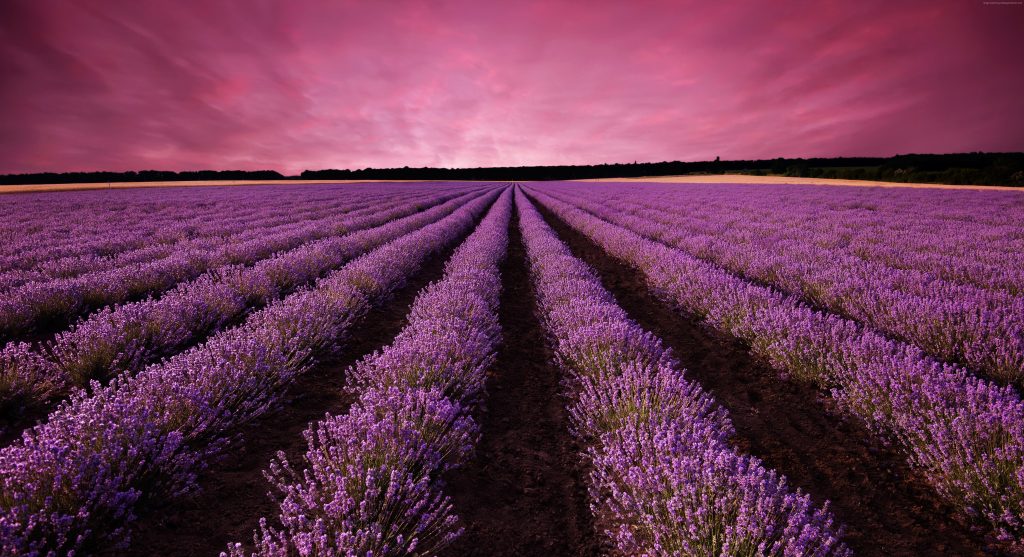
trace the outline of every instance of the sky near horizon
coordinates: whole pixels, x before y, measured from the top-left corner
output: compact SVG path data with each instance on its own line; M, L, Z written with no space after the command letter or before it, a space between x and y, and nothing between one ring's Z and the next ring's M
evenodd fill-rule
M458 167L821 156L882 156L912 152L1024 151L1024 4L961 0L756 2L456 1L117 1L3 0L0 9L0 173L105 170L275 169L290 174L306 169L423 166Z

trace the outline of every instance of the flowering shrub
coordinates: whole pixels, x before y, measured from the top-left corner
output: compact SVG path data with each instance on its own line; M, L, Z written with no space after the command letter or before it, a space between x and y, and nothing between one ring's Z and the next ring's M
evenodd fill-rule
M183 349L241 316L247 309L264 305L338 267L361 253L394 239L454 211L466 197L460 196L422 212L415 212L419 204L397 203L392 207L361 218L346 219L350 234L313 241L245 267L223 267L189 282L182 283L159 298L105 308L60 334L37 350L40 356L24 361L24 367L11 367L12 381L25 383L41 375L51 376L49 382L60 387L39 391L40 399L0 400L5 405L41 404L46 397L57 397L73 388L86 386L91 380L107 381L125 371L133 372L158 359ZM323 234L332 228L313 222L300 238ZM250 259L270 253L275 243L272 237L250 254Z
M546 190L608 221L722 267L746 279L760 282L910 343L932 355L976 370L998 380L1024 386L1024 259L1018 224L1023 216L1010 197L993 192L977 193L968 201L963 192L930 191L925 194L904 190L887 194L871 193L870 204L856 187L822 191L817 187L788 189L726 187L653 190L639 196L612 185L604 188Z
M348 334L353 322L384 298L432 254L458 239L498 195L487 189L443 219L380 246L317 282L315 288L299 291L250 316L241 326L223 331L201 345L147 368L135 376L121 376L105 387L95 386L94 395L76 394L51 415L47 423L27 431L17 443L0 450L0 538L3 554L34 555L88 551L98 545L124 541L124 526L134 518L134 508L142 498L172 498L195 489L195 475L237 441L237 427L265 413L277 403L293 377L306 371L317 359L332 352ZM374 268L379 278L371 287L349 282L350 275L362 276Z
M254 263L281 251L293 249L313 240L328 238L353 226L362 227L382 224L391 218L413 214L422 208L418 204L404 205L399 203L382 212L371 208L349 215L331 215L308 222L299 222L279 230L258 228L243 235L223 237L196 245L185 245L164 257L151 261L130 261L123 265L89 271L73 277L59 277L28 282L0 295L0 336L26 333L40 324L65 322L86 311L148 295L158 294L184 281L192 279L208 271L218 272L225 266Z
M725 412L700 387L686 379L671 354L657 338L629 319L587 264L573 257L521 192L517 197L522 232L545 327L555 349L555 360L570 378L565 382L572 396L569 407L574 433L590 445L585 454L592 465L590 480L591 507L607 525L606 532L623 554L636 555L849 555L826 505L817 510L807 495L792 491L776 473L765 469L756 458L739 455L726 441L734 430Z
M493 208L447 263L443 279L426 287L415 299L407 324L392 344L349 369L346 388L360 396L346 415L329 416L305 432L308 447L302 472L296 471L282 454L270 466L267 476L283 495L278 527L263 517L254 536L255 556L269 557L331 555L386 556L435 554L463 532L439 481L440 474L466 463L480 434L471 414L482 400L485 371L492 362L501 335L496 315L500 292L499 264L505 257L512 196L507 188ZM242 543L232 543L222 555L236 557L249 555Z
M915 346L892 340L856 322L810 308L798 299L737 277L719 267L651 240L538 191L536 196L567 223L595 241L611 255L626 261L642 273L652 292L679 309L698 314L713 325L749 343L753 352L778 369L827 389L843 409L903 451L907 459L944 498L964 512L989 524L1001 539L1020 543L1024 535L1024 401L1012 387L1001 387L977 377L965 369L934 360Z

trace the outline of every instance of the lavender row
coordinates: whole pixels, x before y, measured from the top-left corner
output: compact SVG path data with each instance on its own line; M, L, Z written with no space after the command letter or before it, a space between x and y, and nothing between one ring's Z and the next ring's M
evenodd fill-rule
M130 377L120 377L91 396L76 394L52 414L48 422L25 433L20 441L0 451L0 547L4 555L36 555L86 553L127 541L126 525L135 519L136 508L146 501L172 499L196 491L196 476L238 442L238 427L275 408L288 384L322 357L338 350L357 321L417 269L432 254L449 245L469 229L498 193L485 193L441 220L375 249L318 282L316 288L298 292L252 315L242 326L219 333L203 344Z
M19 274L30 275L35 272L74 273L91 261L103 265L139 260L169 249L175 244L192 239L202 239L211 230L222 236L254 228L276 226L298 221L318 219L336 212L340 208L365 208L397 196L411 198L448 193L458 189L465 189L466 185L437 183L424 188L420 185L382 183L369 185L346 185L344 189L308 186L309 192L292 192L293 199L270 195L270 189L256 189L250 197L233 203L247 209L243 212L234 206L226 206L218 194L208 194L190 203L161 205L159 209L144 204L130 215L118 214L90 224L86 233L67 239L59 246L45 247L36 235L22 233L12 240L26 246L0 258L0 265L14 270L0 276L0 285L6 285L8 280L16 280ZM33 225L60 226L53 221L59 216L67 219L54 206L51 211L35 218ZM93 208L101 213L106 207ZM93 215L81 215L87 220Z
M259 234L275 234L288 228L301 226L305 222L324 219L339 212L350 212L368 209L379 203L388 192L382 191L374 194L344 196L329 202L291 208L290 213L282 213L279 207L262 207L247 215L220 219L216 213L190 212L187 219L182 215L172 215L164 222L157 221L149 224L159 227L152 236L139 236L138 231L116 230L100 230L107 236L119 234L130 235L133 240L146 242L140 246L122 250L97 252L84 247L73 255L54 254L50 258L47 253L23 254L8 257L6 263L0 262L7 270L0 273L0 293L27 283L61 278L65 279L84 274L151 262L188 249L213 250L225 245L249 241ZM433 192L419 192L418 197L423 197Z
M565 383L571 394L569 408L575 434L589 445L586 455L593 467L589 483L593 510L604 519L605 531L624 555L716 555L753 554L790 555L850 555L826 506L816 510L807 495L791 491L784 480L754 457L740 455L727 443L734 430L726 412L699 386L687 380L669 350L657 338L628 317L589 266L573 256L522 194L517 198L524 241L544 326L554 346L556 364L569 375Z
M95 380L104 382L124 372L134 372L161 357L175 353L243 315L249 309L261 306L314 280L358 255L450 214L469 198L478 194L470 193L445 202L443 196L430 201L440 203L426 211L416 212L427 203L401 204L391 210L379 209L374 215L336 222L338 229L353 231L345 235L312 242L262 261L251 267L228 267L177 287L158 299L132 303L101 310L44 345L35 347L25 343L11 343L0 352L0 408L6 415L15 416L27 409L63 397Z
M144 253L155 248L167 249L180 241L197 240L210 235L219 235L221 230L236 232L243 229L250 223L265 221L272 225L300 219L320 208L319 204L291 203L282 208L262 206L253 207L243 213L226 213L219 204L196 208L193 212L183 213L179 208L148 211L141 215L118 215L116 222L133 217L144 222L133 226L130 222L123 228L104 223L92 223L87 233L83 232L75 237L49 240L39 233L33 234L27 233L17 239L27 243L30 237L34 243L22 250L5 253L0 261L6 271L0 275L0 284L6 287L18 273L32 281L77 271L88 261L105 264L127 257L131 260L133 251ZM53 214L45 213L36 217L35 225L57 217ZM334 206L343 205L351 199L332 199Z
M62 257L88 254L111 255L152 244L174 242L183 234L201 230L209 223L245 221L264 216L286 218L297 211L330 203L341 197L372 195L377 188L357 188L351 191L313 187L305 191L292 188L243 188L239 191L220 188L185 191L148 190L129 194L129 189L89 196L84 192L7 197L3 206L0 238L6 240L0 249L0 264L5 268L30 268L37 262Z
M59 200L49 196L48 201L37 203L32 210L23 207L21 211L4 214L5 219L0 225L2 238L9 241L0 248L0 262L7 268L30 268L37 262L60 257L79 255L86 253L112 254L144 245L143 236L156 235L159 228L172 224L186 214L182 225L191 226L200 221L195 219L230 219L253 213L254 209L232 210L221 203L213 203L195 208L194 213L187 213L184 206L171 203L119 203L113 198L110 204L86 203L79 205L80 199ZM20 204L15 203L3 208L12 209ZM291 203L290 208L298 207L298 203Z
M181 220L202 227L203 220L226 221L269 215L284 217L307 208L329 204L341 198L372 196L387 190L393 193L421 189L421 185L387 183L383 184L311 185L263 187L221 187L181 189L169 188L27 194L6 197L0 208L0 256L5 263L10 255L29 259L38 251L54 255L65 249L69 254L82 253L81 248L96 254L111 254L157 241L173 241L177 235L167 225ZM438 183L429 188L436 191L466 186Z
M709 238L722 234L737 234L754 239L766 227L771 227L774 234L784 234L785 241L802 241L806 235L816 235L821 246L895 269L920 271L947 282L1018 294L1024 293L1024 230L1019 226L1024 217L1024 199L1017 192L967 191L861 188L823 188L819 186L775 185L689 185L684 187L649 184L643 185L644 195L635 196L636 185L602 184L588 190L607 202L658 202L658 208L673 208L703 222Z
M92 307L101 305L112 296L112 302L122 301L136 295L158 292L173 285L175 281L188 279L192 275L200 273L209 265L237 263L245 263L246 247L258 245L261 239L258 230L247 230L241 238L215 237L177 245L182 249L175 249L171 246L154 246L140 249L152 251L156 248L172 249L168 256L110 266L103 265L81 276L59 277L47 280L30 282L0 295L0 331L12 334L28 331L34 326L36 320L69 318ZM287 226L277 231L268 231L272 237L301 239L301 232L309 233L315 226L303 226L301 220L296 219L291 230ZM132 236L134 240L145 241L145 237ZM296 224L301 230L294 230Z
M490 212L447 263L443 279L426 287L413 304L406 326L392 344L349 369L346 388L360 397L345 415L328 416L304 432L308 447L300 473L282 453L272 462L267 476L281 494L279 528L264 518L254 536L255 556L328 555L433 555L461 533L452 505L439 481L440 475L467 462L480 433L471 415L484 397L485 369L492 364L500 335L497 313L501 284L498 266L506 253L512 194L508 188ZM223 555L246 556L242 543L233 543Z
M346 230L349 220L343 217L329 217L323 222L313 221L294 230L286 230L271 236L257 236L241 244L222 239L220 248L210 251L197 249L180 251L169 257L149 263L82 275L69 279L56 279L40 283L28 283L0 297L0 336L24 334L43 323L62 323L90 309L126 301L143 295L159 293L182 281L194 278L209 270L222 265L251 263L284 249L290 249L309 241ZM365 217L373 219L375 214L371 213Z
M577 208L536 192L541 201L569 224L602 246L610 255L622 259L642 273L652 292L672 305L748 342L752 351L779 370L831 392L840 409L863 421L885 440L901 448L908 461L943 498L969 516L988 524L1000 539L1020 544L1024 529L1024 404L1011 387L1001 387L977 378L965 369L935 361L917 348L884 337L852 321L815 311L794 298L737 278L722 269L600 219Z
M750 217L708 235L708 222L733 222L739 210L728 205L712 208L678 210L666 208L662 196L636 196L630 201L617 198L596 202L590 191L558 196L609 221L723 267L747 279L759 281L905 341L915 344L930 354L953 363L960 363L1000 381L1024 385L1024 297L1001 290L993 290L947 281L923 270L894 268L885 263L849 253L843 248L827 245L839 233L832 228L777 223L787 217L785 208L775 207L781 216L763 221ZM931 233L944 236L944 228Z

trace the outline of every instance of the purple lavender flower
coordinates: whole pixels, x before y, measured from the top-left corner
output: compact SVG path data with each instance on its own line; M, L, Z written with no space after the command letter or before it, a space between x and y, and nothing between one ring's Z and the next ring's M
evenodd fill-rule
M1001 387L979 378L963 368L933 359L917 347L888 338L854 321L812 309L798 299L734 275L723 269L600 218L613 212L610 208L593 214L538 191L535 195L569 224L594 240L613 256L625 260L643 274L652 292L677 308L700 316L716 327L746 341L755 353L786 374L811 382L832 393L841 408L864 423L886 441L894 443L938 493L969 516L988 523L998 537L1019 544L1024 537L1024 404L1013 387Z
M575 434L590 445L585 454L593 466L590 482L591 507L607 525L606 532L622 553L634 555L718 555L723 554L850 555L826 505L816 510L807 495L791 491L782 477L762 467L756 459L740 455L726 443L733 430L727 415L699 386L686 380L677 363L659 339L628 318L588 266L572 256L526 198L517 192L521 227L543 321L555 352L555 361L570 377L565 383L571 395L569 410Z
M158 299L105 308L55 338L39 351L43 362L53 375L51 383L67 389L85 386L91 380L107 381L122 372L135 372L161 357L175 353L219 329L252 307L259 307L320 277L323 273L348 261L362 252L374 248L454 211L467 197L454 194L438 198L439 203L421 213L413 213L420 204L396 203L393 208L352 220L345 219L344 228L351 233L310 242L260 261L250 267L229 266L220 268L193 281L180 284ZM279 241L265 237L256 251L246 250L249 258L268 254ZM23 383L38 375L37 367L28 366L22 371L15 367L8 372L11 376L26 375L18 380ZM323 227L314 223L293 241L309 239L310 234L326 234ZM46 402L39 400L10 401L9 405ZM51 389L39 394L59 397L61 390Z
M606 510L614 519L613 537L619 550L632 555L851 555L840 540L827 506L815 510L808 496L789 491L784 480L762 466L756 458L739 455L718 442L708 440L705 432L671 422L663 422L652 430L643 424L632 423L603 436L600 446L590 454L594 466L592 494L595 508Z
M25 433L20 441L0 451L0 531L4 553L29 555L88 551L98 545L125 542L125 525L134 520L134 509L144 499L178 497L195 489L195 475L238 440L236 428L275 407L289 381L335 348L346 337L353 322L382 300L433 253L454 242L498 195L492 188L485 188L448 216L371 251L319 281L314 289L299 291L250 316L243 325L219 333L205 343L131 376L116 377L107 387L93 386L94 395L76 394L52 414L48 422ZM402 485L416 482L405 477L394 478Z
M410 310L409 323L388 347L367 357L349 370L346 388L360 397L346 415L329 417L305 433L309 448L304 469L298 473L282 456L270 466L268 476L283 494L279 528L262 518L253 539L257 556L300 555L387 555L432 554L460 535L462 530L443 491L438 475L467 461L479 435L470 413L482 400L486 367L492 362L500 335L495 313L500 292L498 265L505 255L512 196L507 188L490 212L447 262L444 279L423 289ZM222 555L241 557L247 554L242 543L232 543Z

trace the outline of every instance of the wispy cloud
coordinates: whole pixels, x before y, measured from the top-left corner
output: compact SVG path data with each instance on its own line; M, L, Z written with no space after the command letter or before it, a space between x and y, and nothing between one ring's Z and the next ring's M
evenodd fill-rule
M114 1L78 2L11 0L0 6L0 172L124 169L275 168L290 173L306 168L423 165L464 166L821 155L860 155L977 150L1024 150L1024 43L1017 36L1024 27L1024 8L965 1L851 2L495 2L449 1L342 2Z

